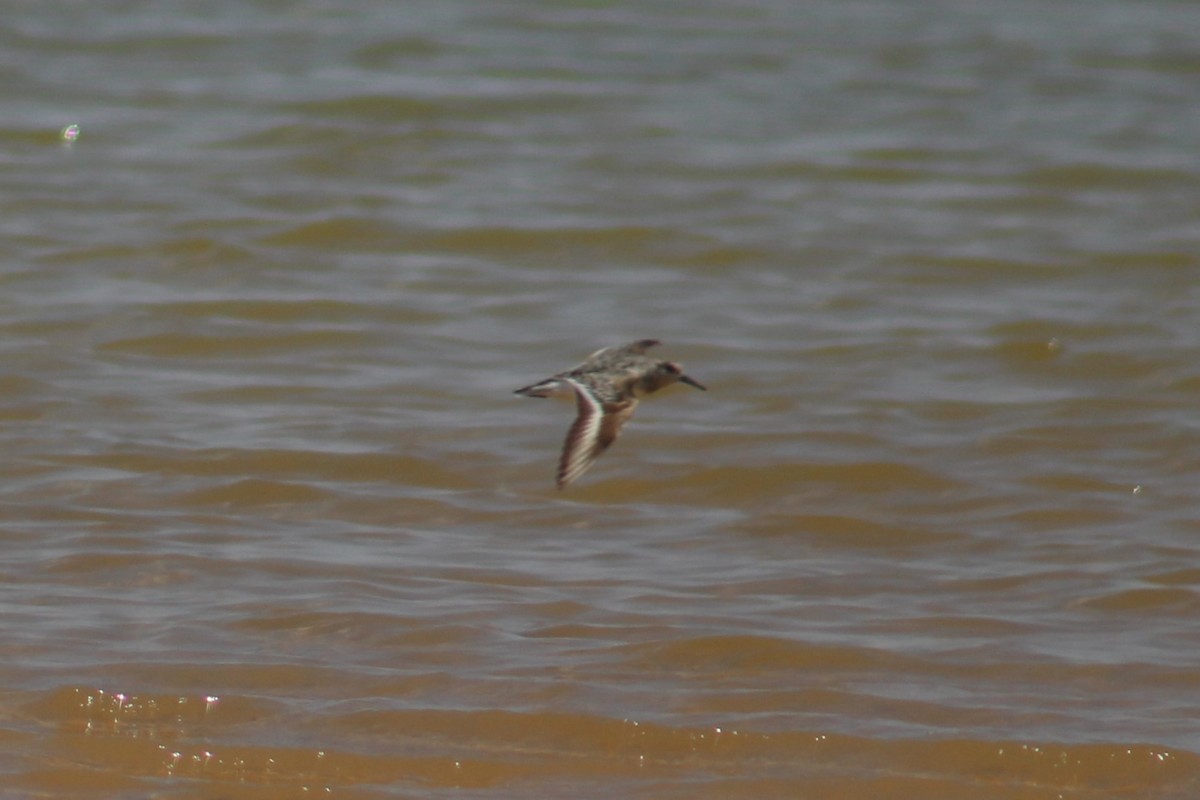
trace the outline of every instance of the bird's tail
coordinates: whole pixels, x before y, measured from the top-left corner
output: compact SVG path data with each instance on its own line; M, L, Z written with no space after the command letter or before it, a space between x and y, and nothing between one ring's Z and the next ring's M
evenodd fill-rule
M554 378L550 378L539 382L519 389L515 390L514 394L530 397L544 398L558 396L563 394L565 388L560 380Z

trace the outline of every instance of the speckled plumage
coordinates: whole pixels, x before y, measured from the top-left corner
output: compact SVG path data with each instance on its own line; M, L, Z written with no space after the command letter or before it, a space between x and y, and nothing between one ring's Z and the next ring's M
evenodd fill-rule
M515 391L516 394L532 397L575 395L577 415L568 431L559 463L556 479L557 486L561 489L579 477L611 445L633 413L640 398L676 382L683 382L702 390L707 388L685 374L678 363L655 359L646 355L648 349L660 344L659 340L644 339L626 345L599 349L576 367Z

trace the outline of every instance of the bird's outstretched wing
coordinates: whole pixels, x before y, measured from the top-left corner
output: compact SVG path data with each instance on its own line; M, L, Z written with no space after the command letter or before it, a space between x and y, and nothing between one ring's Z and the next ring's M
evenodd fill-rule
M637 403L634 399L630 398L617 403L601 403L585 385L572 379L565 380L574 389L577 403L577 415L568 431L563 447L557 473L557 487L562 489L583 474L591 465L617 438L623 425L632 415Z

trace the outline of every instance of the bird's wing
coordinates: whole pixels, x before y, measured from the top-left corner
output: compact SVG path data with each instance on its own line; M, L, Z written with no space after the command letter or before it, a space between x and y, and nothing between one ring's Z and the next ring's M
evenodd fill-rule
M616 360L621 356L642 355L650 348L661 344L661 340L651 339L644 339L627 344L602 348L592 353L573 370L579 370L599 361Z
M631 417L637 402L631 399L618 403L601 403L585 385L572 379L565 380L575 390L577 405L577 415L568 431L563 447L557 473L557 486L561 489L582 475L591 465L615 440L625 422Z
M654 339L644 339L630 343L619 348L620 351L640 355L645 353L649 348L661 345L661 341Z

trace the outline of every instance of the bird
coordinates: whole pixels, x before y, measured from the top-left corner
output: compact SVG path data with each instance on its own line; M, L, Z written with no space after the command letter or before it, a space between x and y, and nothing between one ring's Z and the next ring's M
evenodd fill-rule
M599 349L575 367L528 386L515 390L514 394L536 398L574 396L578 414L567 432L556 473L556 486L561 490L580 477L615 440L636 409L639 399L674 383L683 383L706 392L707 387L685 374L680 363L653 358L646 351L661 344L659 340L643 339L628 344Z

